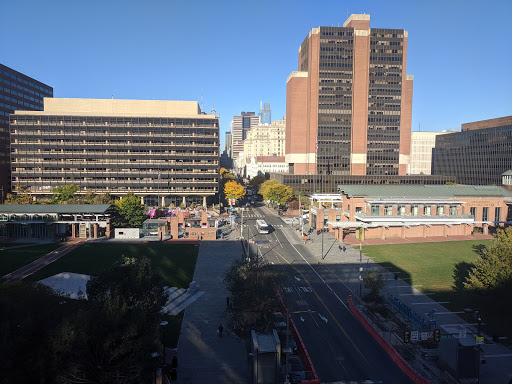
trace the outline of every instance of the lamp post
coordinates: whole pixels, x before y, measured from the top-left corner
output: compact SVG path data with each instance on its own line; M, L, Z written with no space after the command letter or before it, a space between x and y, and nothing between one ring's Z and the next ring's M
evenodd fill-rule
M360 239L360 258L359 275L359 282L360 280L359 289L359 295L360 299L362 295L362 269L363 271L362 264L362 249L361 247L362 243Z
M159 324L163 327L163 366L167 365L166 364L166 357L165 340L165 327L168 323L168 321L163 321Z

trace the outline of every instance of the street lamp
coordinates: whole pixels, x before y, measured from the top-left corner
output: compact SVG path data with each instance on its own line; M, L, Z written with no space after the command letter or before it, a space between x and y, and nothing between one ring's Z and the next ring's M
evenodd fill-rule
M163 330L163 357L164 361L163 362L163 366L167 365L166 364L166 357L165 340L165 326L168 325L168 321L162 321L160 324L160 326L164 327Z

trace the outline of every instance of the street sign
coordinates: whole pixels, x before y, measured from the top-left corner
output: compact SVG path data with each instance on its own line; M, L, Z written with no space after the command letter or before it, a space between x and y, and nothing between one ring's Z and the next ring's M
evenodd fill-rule
M428 333L426 332L422 332L421 331L420 336L421 341L426 341L428 338Z
M484 337L476 337L476 343L477 345L481 345L484 344Z
M419 332L417 331L411 331L411 341L418 341L419 339Z
M460 331L459 329L459 339L465 339L467 335L467 331L465 329L461 329Z

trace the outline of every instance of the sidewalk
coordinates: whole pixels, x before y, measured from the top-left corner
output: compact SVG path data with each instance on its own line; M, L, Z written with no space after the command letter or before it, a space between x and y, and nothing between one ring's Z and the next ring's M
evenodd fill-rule
M235 259L240 258L242 251L240 242L235 242L236 230L229 234L229 226L225 225L222 229L226 234L224 240L208 241L201 242L193 280L200 285L199 290L206 292L185 310L177 351L178 359L178 383L245 383L249 382L249 373L245 343L230 332L229 320L225 312L226 306L226 298L229 294L222 280L222 275ZM223 337L218 336L217 329L220 323L224 326Z
M355 245L344 244L328 234L323 233L323 258L322 254L322 235L313 230L309 236L312 242L301 246L306 249L323 265L338 276L348 288L352 291L355 296L359 296L360 285L364 294L364 284L360 284L359 275L360 260L363 268L362 276L372 269L381 269L387 278L387 283L381 291L382 296L386 298L390 295L397 296L404 303L421 315L433 310L437 313L436 319L438 328L442 325L451 325L455 330L459 326L466 328L470 332L476 333L476 326L468 323L436 302L413 287L407 282L401 279L395 280L393 273L381 267L363 254L360 258L359 244ZM480 384L508 383L512 376L512 350L498 343L493 343L489 336L482 334L486 339L486 343L480 347L487 362L480 366ZM289 227L288 231L292 232L300 239L302 234L294 228ZM304 225L304 232L307 233L310 229L309 225ZM402 335L398 335L396 339L401 339ZM274 213L269 208L268 212ZM345 245L346 251L342 250ZM434 365L433 361L428 363Z

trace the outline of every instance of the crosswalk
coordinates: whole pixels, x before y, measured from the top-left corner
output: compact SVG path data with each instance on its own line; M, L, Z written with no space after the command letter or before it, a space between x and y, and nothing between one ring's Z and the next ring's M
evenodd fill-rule
M167 313L173 316L178 314L201 296L204 294L204 291L199 291L197 287L193 281L190 285L191 288L187 289L174 287L164 287L164 292L167 294L168 300L166 304L162 310L163 313Z

